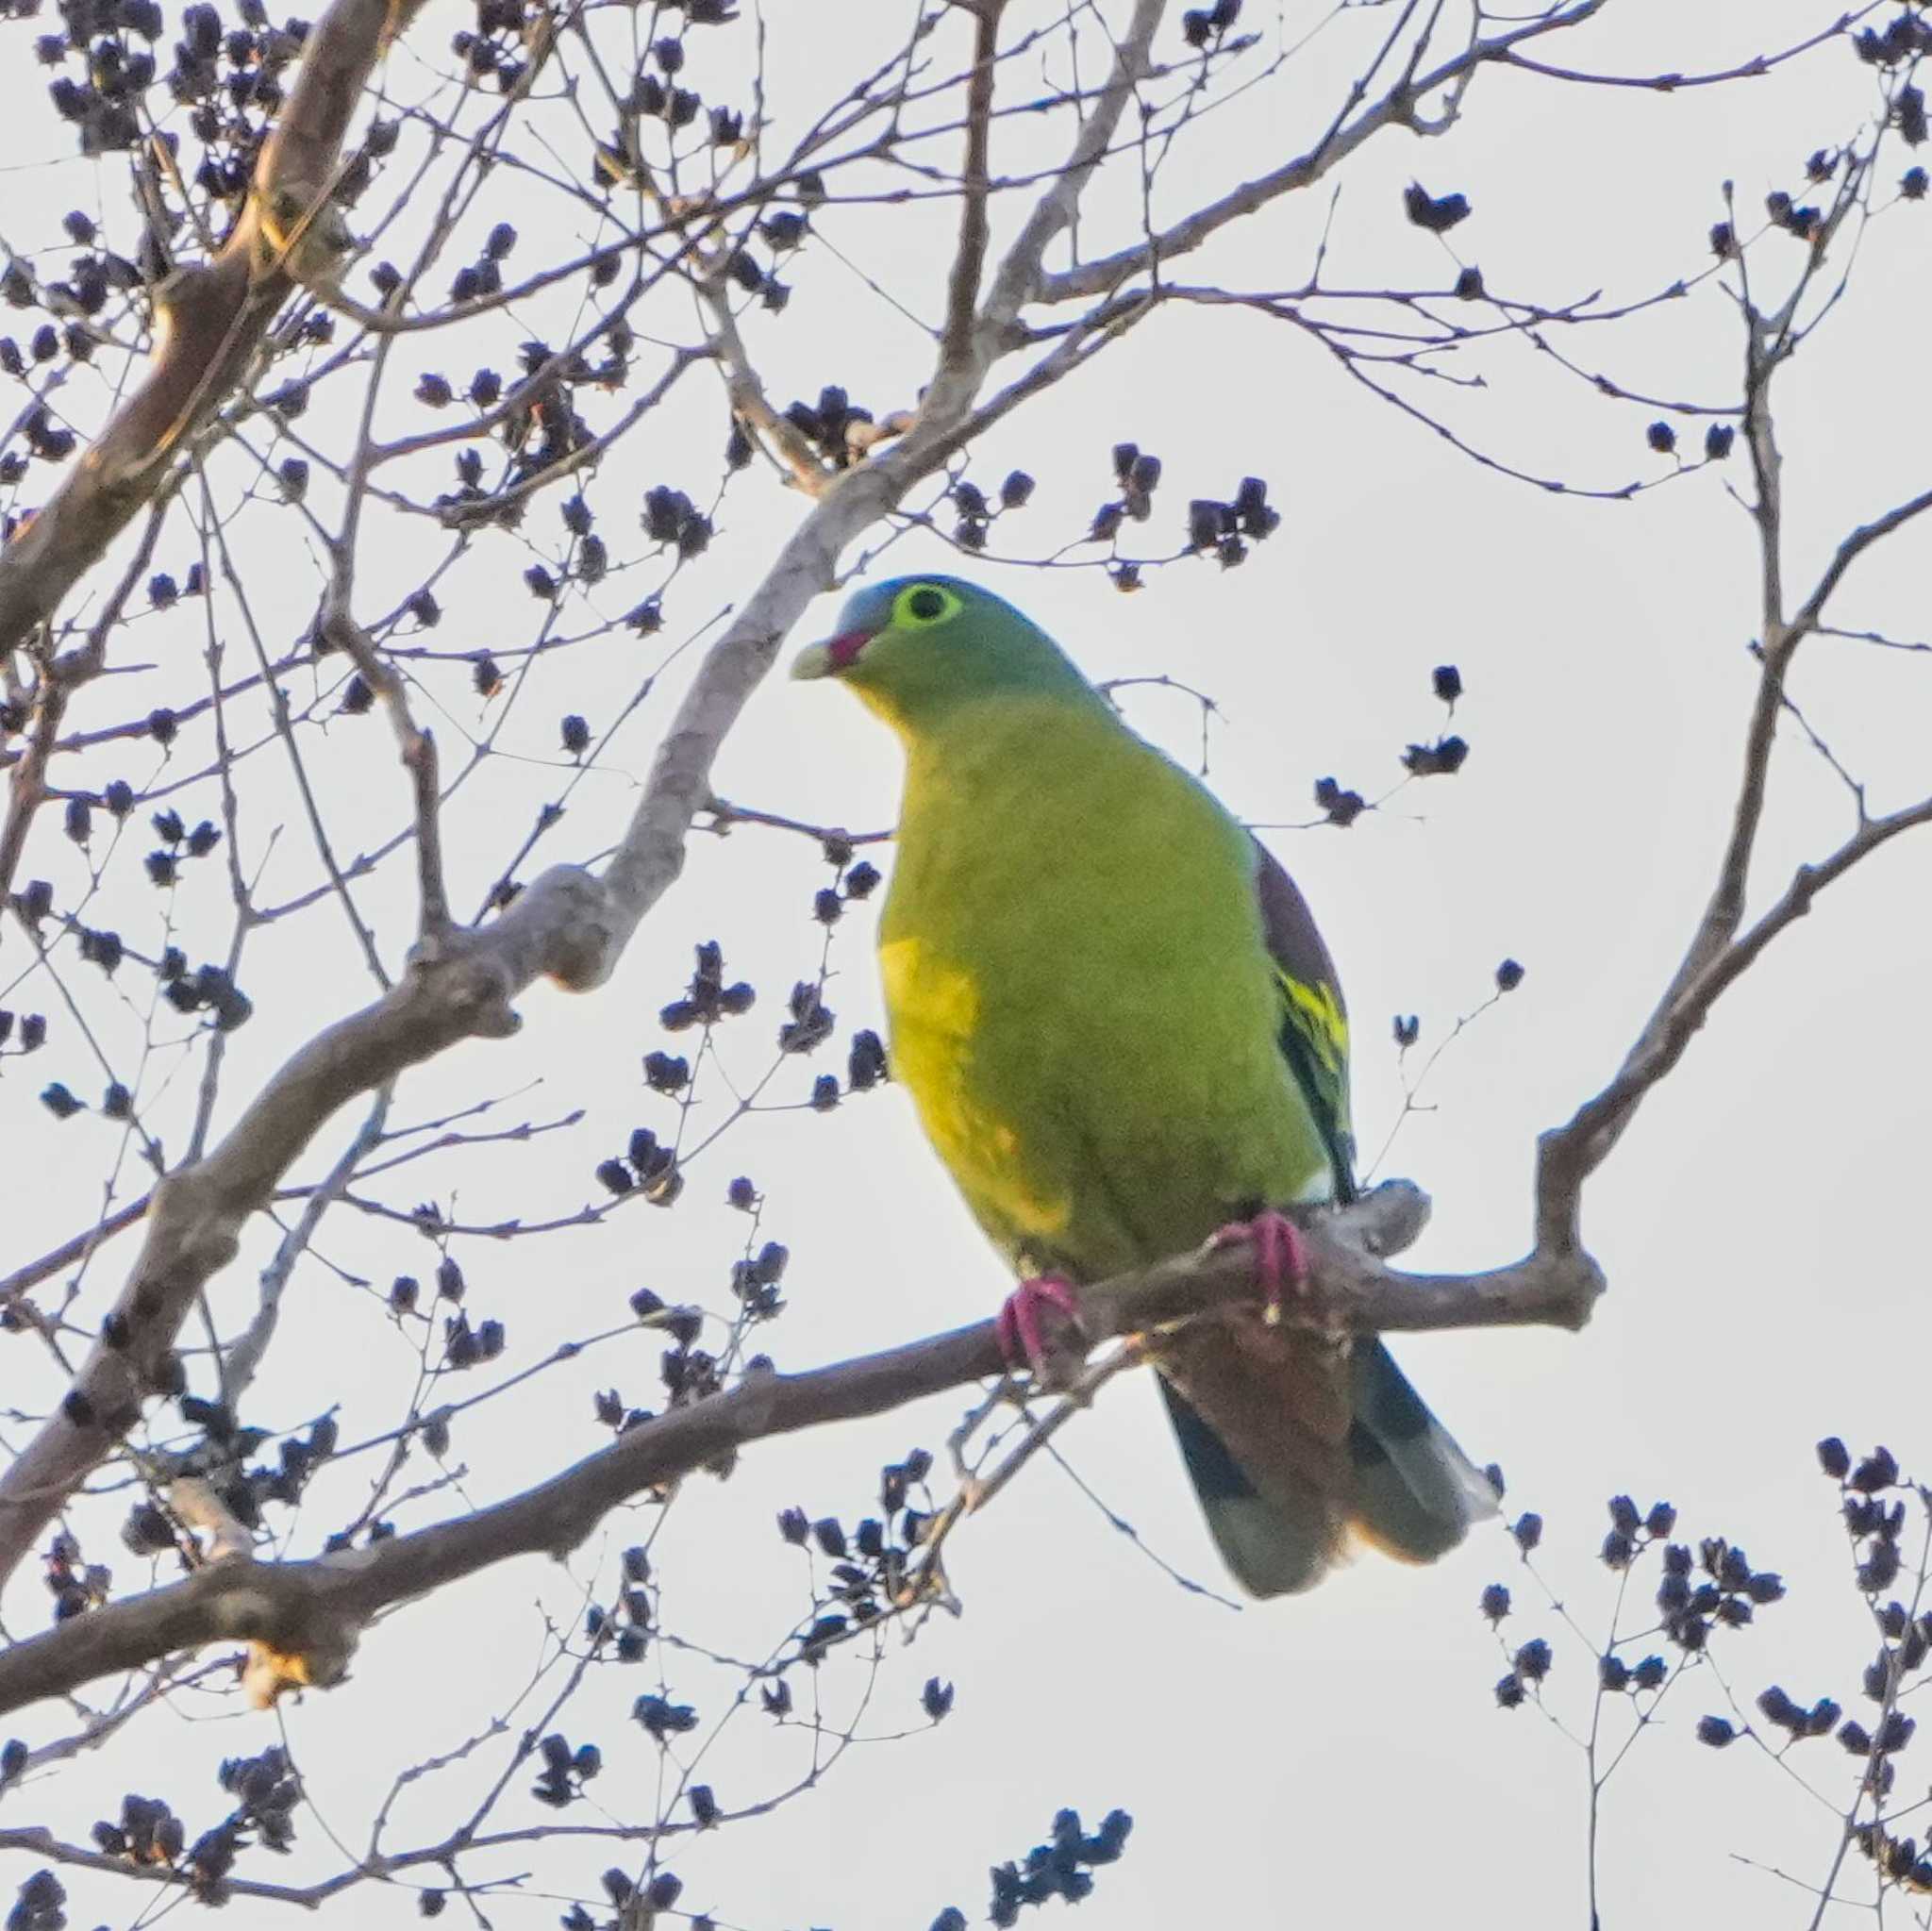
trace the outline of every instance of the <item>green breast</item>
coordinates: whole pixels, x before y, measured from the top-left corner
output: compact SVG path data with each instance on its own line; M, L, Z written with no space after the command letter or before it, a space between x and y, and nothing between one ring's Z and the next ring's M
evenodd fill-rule
M1103 706L1017 696L980 703L911 742L897 858L879 939L896 1074L913 1094L927 1131L982 1225L1024 1272L1056 1268L1088 1279L1190 1247L1244 1206L1324 1196L1333 1182L1322 1138L1275 1041L1280 1009L1252 886L1252 845L1243 830L1192 779L1125 730Z

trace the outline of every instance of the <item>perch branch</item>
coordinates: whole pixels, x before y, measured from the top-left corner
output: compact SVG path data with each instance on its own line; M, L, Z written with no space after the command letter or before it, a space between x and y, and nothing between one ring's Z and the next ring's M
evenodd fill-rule
M910 1401L1004 1373L995 1323L989 1321L801 1374L749 1373L731 1390L642 1423L556 1476L507 1500L427 1528L314 1560L264 1565L244 1557L214 1562L181 1582L92 1611L0 1653L0 1715L202 1643L249 1641L304 1662L308 1681L326 1685L343 1673L359 1632L376 1613L521 1555L567 1556L621 1503L771 1437L890 1411ZM1409 1183L1391 1181L1353 1206L1316 1217L1308 1230L1310 1290L1296 1319L1357 1332L1533 1324L1583 1325L1603 1285L1596 1264L1580 1252L1531 1256L1511 1266L1468 1275L1407 1273L1389 1267L1380 1254L1408 1243L1427 1215L1427 1200ZM1082 1290L1083 1321L1091 1343L1171 1323L1254 1298L1253 1257L1231 1247L1186 1256Z

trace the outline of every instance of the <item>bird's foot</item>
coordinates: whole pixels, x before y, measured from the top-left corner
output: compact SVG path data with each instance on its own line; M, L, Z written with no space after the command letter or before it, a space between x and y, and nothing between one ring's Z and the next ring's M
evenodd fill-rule
M1266 1318L1270 1324L1279 1323L1288 1295L1301 1295L1308 1281L1308 1250L1301 1228L1286 1215L1271 1207L1247 1220L1231 1223L1217 1230L1208 1244L1213 1251L1242 1243L1254 1249L1256 1277L1263 1291Z
M1050 1273L1024 1279L1003 1304L996 1319L996 1334L1003 1354L1010 1368L1026 1367L1037 1380L1053 1386L1062 1379L1070 1358L1084 1351L1078 1299L1074 1285L1063 1275Z

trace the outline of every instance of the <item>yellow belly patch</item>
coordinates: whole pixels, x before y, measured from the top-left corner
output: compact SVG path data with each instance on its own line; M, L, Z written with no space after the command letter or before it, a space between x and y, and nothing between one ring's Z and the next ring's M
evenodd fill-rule
M1064 1233L1071 1220L1072 1201L1064 1188L1045 1191L1028 1183L1018 1132L973 1090L973 1036L982 1007L977 985L968 971L934 958L931 947L912 936L882 943L878 956L893 1033L891 1057L894 1075L912 1096L928 1137L981 1222L1004 1233L1050 1240Z
M931 948L917 938L909 936L880 944L878 957L888 1007L897 1025L913 1025L959 1040L971 1035L979 1016L981 1003L976 984L966 970L932 958Z

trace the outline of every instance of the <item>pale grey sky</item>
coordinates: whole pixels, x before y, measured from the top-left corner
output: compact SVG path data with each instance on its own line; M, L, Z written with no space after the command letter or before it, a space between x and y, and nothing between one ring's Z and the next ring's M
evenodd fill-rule
M1416 785L1348 831L1271 832L1335 950L1357 1024L1357 1129L1371 1154L1401 1110L1393 1012L1417 1012L1425 1051L1485 996L1506 954L1527 968L1523 986L1456 1043L1389 1163L1428 1188L1435 1217L1419 1266L1489 1266L1525 1245L1536 1133L1562 1119L1614 1066L1680 953L1714 870L1754 670L1755 561L1739 463L1619 504L1557 498L1480 468L1352 385L1317 342L1257 315L1174 309L1015 419L974 455L988 488L1016 464L1041 479L1003 526L1024 555L1077 535L1107 491L1108 445L1124 437L1165 459L1160 543L1189 498L1263 474L1282 529L1238 571L1175 565L1133 598L1091 572L986 570L1098 678L1167 673L1211 692L1210 781L1257 821L1300 821L1330 772L1373 795L1444 724L1429 668L1453 661L1467 686L1454 723L1474 750L1455 779ZM677 1842L683 1907L722 1925L920 1927L948 1904L985 1910L985 1867L1039 1842L1055 1810L1136 1818L1126 1856L1083 1908L1091 1931L1257 1924L1481 1923L1497 1931L1582 1923L1585 1787L1579 1756L1532 1709L1496 1710L1502 1663L1475 1608L1485 1584L1511 1586L1507 1637L1552 1640L1551 1708L1587 1723L1592 1667L1501 1530L1426 1572L1370 1556L1306 1598L1235 1612L1176 1588L1044 1460L954 1540L950 1570L965 1606L818 1673L827 1722L880 1736L916 1725L928 1675L958 1686L955 1712L932 1734L851 1751L816 1789L713 1838ZM1594 1560L1606 1496L1670 1497L1684 1533L1738 1539L1792 1594L1757 1628L1720 1643L1716 1661L1742 1701L1768 1683L1854 1702L1871 1640L1812 1457L1820 1434L1883 1440L1917 1467L1926 1452L1922 1168L1932 1124L1924 1007L1932 839L1878 856L1775 947L1728 999L1591 1189L1585 1223L1612 1290L1583 1336L1482 1334L1408 1340L1400 1355L1476 1460L1550 1522L1541 1563L1571 1613L1594 1637L1615 1582ZM1808 153L1852 135L1870 109L1870 71L1830 45L1768 77L1669 95L1485 73L1444 139L1373 142L1341 173L1328 267L1339 282L1437 286L1454 277L1435 240L1401 217L1411 178L1474 208L1450 239L1494 291L1624 300L1699 274L1734 182L1752 223ZM475 1316L509 1331L505 1372L566 1338L618 1325L639 1287L726 1305L741 1224L720 1203L726 1180L751 1174L768 1196L762 1234L786 1241L790 1312L769 1334L781 1366L806 1366L927 1333L989 1310L1006 1290L898 1090L745 1121L692 1168L685 1201L579 1234L458 1244ZM436 1195L466 1221L568 1210L597 1194L591 1169L672 1110L644 1092L637 1060L705 937L761 994L721 1050L741 1082L769 1064L771 1029L819 955L811 892L825 881L805 841L757 827L696 839L682 879L601 994L524 1000L525 1029L406 1083L399 1120L424 1120L495 1094L504 1122L584 1108L582 1126L431 1169L382 1197ZM658 1512L626 1511L567 1569L523 1561L397 1613L368 1634L351 1682L280 1712L313 1804L289 1859L249 1856L247 1875L306 1883L343 1868L397 1769L471 1738L545 1657L545 1617L569 1625ZM1733 1856L1816 1880L1832 1814L1748 1751L1695 1743L1694 1720L1725 1707L1714 1671L1679 1683L1608 1788L1604 1920L1809 1921L1809 1901ZM1924 485L1921 406L1907 376L1932 290L1922 207L1873 226L1849 296L1784 378L1790 574L1801 585L1853 525ZM803 1562L771 1523L784 1507L866 1513L878 1468L918 1441L940 1451L957 1399L749 1453L728 1484L695 1479L664 1515L662 1621L688 1640L742 1656L769 1651L805 1606ZM671 596L662 638L616 633L544 664L505 749L450 809L458 905L465 909L556 794L556 716L580 710L600 730L672 643L744 594L798 513L758 478L727 497L714 548ZM782 325L749 325L780 403L829 380L880 412L911 399L924 336L867 293L863 275L930 316L948 206L827 212ZM897 786L887 737L839 691L781 683L760 692L717 774L725 796L815 823L888 824ZM248 1420L291 1427L339 1401L345 1442L394 1424L417 1357L376 1297L306 1263ZM1643 442L1656 411L1606 400L1530 350L1485 355L1480 392L1430 392L1482 446L1537 473L1613 485L1668 468ZM496 1496L597 1446L592 1392L653 1406L660 1336L625 1335L458 1422L462 1484L395 1512L405 1526ZM277 1737L277 1721L208 1697L1 1800L0 1829L42 1821L82 1841L126 1789L168 1795L193 1834L222 1812L208 1768ZM1807 647L1794 693L1831 747L1870 783L1875 809L1924 790L1924 659L1824 640ZM99 1088L42 978L0 999L56 1016L56 1046L0 1080L0 1124L25 1162L51 1161L7 1207L12 1255L34 1255L86 1223L112 1130L92 1114L54 1132L33 1095L47 1078ZM1063 1441L1080 1475L1187 1575L1224 1586L1143 1376L1113 1386ZM1696 71L1785 45L1827 23L1816 0L1768 0L1740 15L1618 0L1544 52L1596 72ZM233 1037L227 1117L290 1045L367 994L333 907L266 929L245 962L258 1017ZM692 1655L602 1673L558 1723L606 1768L559 1823L651 1814L659 1754L625 1719L659 1687L699 1707L708 1740L738 1680ZM1259 173L1318 132L1389 9L1349 8L1193 150L1215 186ZM1631 388L1713 404L1735 396L1735 311L1711 287L1562 341ZM23 59L6 91L0 237L53 250L71 205L122 207L113 162L42 164L58 139ZM668 480L705 500L724 410L708 371L598 482L612 551L626 552L638 492ZM907 9L771 8L773 112L787 136ZM400 824L407 798L380 719L337 723L314 763L340 850L354 853ZM440 588L451 651L528 641L522 539L493 536ZM587 857L608 842L691 660L688 652L574 797L549 857ZM635 1847L569 1840L508 1847L464 1867L530 1873L487 1906L500 1926L547 1924ZM1325 192L1284 204L1190 263L1189 279L1292 286L1330 215ZM1844 789L1793 741L1780 755L1762 876L1829 849L1851 827ZM728 1809L796 1780L811 1746L752 1707L725 1725L699 1772ZM264 755L246 799L265 897L304 890L315 873L285 768ZM248 516L268 648L308 623L315 576L291 517ZM1861 565L1841 621L1924 635L1924 531ZM201 647L202 606L129 633L166 670L91 692L83 726L158 702ZM433 1841L507 1763L505 1739L398 1803L387 1843ZM436 1257L417 1237L338 1210L318 1251L378 1287ZM880 1023L869 914L837 928L829 998L843 1025ZM161 943L140 835L109 870L106 901L131 944ZM520 315L487 351L462 336L408 339L398 366L466 372L568 311ZM365 550L372 610L422 579L421 525L388 524ZM407 932L409 880L393 863L359 894L392 965ZM133 1886L65 1873L75 1923L132 1924ZM182 890L194 957L225 938L225 885L205 865ZM5 1407L43 1408L58 1391L28 1341L0 1351ZM347 1465L296 1526L292 1550L356 1508L375 1457ZM1150 735L1191 757L1198 718L1184 697L1127 697ZM372 1927L413 1922L412 1889L364 1886L334 1908ZM488 724L458 675L443 686L445 755ZM1294 2L1243 16L1269 41L1298 42L1324 17ZM64 895L85 881L55 821L30 850ZM1850 1759L1819 1742L1793 1760L1839 1804ZM88 1544L131 1588L109 1497ZM87 780L142 779L154 747L117 748ZM1099 203L1090 247L1132 238L1129 201ZM190 1068L157 1055L174 1144ZM98 998L104 1037L123 1055L139 1014ZM519 268L576 243L526 223ZM958 566L913 534L884 567ZM41 1626L29 1573L6 1603L16 1633ZM88 1274L96 1306L126 1265L125 1240ZM255 1295L239 1263L217 1291L231 1319ZM227 1922L289 1922L289 1907L238 1901ZM14 1724L30 1743L72 1726L38 1709ZM1774 235L1753 255L1794 271L1800 244ZM346 1113L317 1142L319 1174L355 1127ZM395 56L398 94L423 84L413 42ZM231 658L251 650L232 606L217 613ZM774 1097L843 1060L787 1066ZM346 432L313 410L296 428L320 442ZM0 951L0 989L17 974L18 933ZM693 325L674 301L660 325L678 341Z

